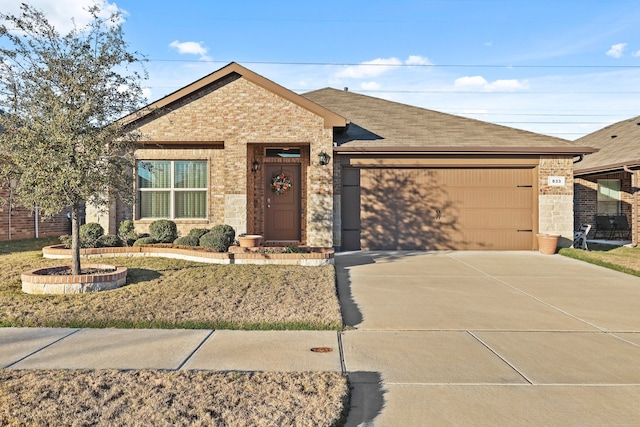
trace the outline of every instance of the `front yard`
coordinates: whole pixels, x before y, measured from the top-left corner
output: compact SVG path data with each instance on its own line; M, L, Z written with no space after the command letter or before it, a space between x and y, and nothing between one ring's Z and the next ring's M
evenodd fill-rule
M103 258L99 262L129 267L127 286L111 291L71 295L27 295L21 291L20 273L43 266L65 265L68 261L43 259L40 248L54 240L10 243L4 242L0 248L0 326L155 328L244 329L325 329L340 330L342 322L335 286L335 271L333 266L310 267L273 265L215 265L160 258L123 257L119 258Z
M335 286L334 266L311 267L266 265L214 265L159 258L103 258L100 262L126 266L130 269L127 285L115 290L91 294L61 295L28 295L21 291L20 273L39 267L67 264L64 260L42 259L41 247L57 243L57 238L0 243L0 326L246 329L320 329L341 330L342 322ZM227 425L242 426L265 425L339 425L348 407L349 391L346 378L336 372L262 373L172 371L75 371L55 370L35 371L0 369L0 425Z

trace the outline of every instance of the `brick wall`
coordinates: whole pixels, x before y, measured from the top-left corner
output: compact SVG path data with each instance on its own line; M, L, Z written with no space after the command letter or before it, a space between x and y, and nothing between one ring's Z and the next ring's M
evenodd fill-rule
M573 241L573 193L574 189L573 180L573 158L561 156L541 156L538 170L539 204L538 208L539 216L539 233L561 234L561 238L559 243L560 247L570 247ZM564 177L564 185L560 186L549 185L549 177Z
M257 181L250 170L252 161L259 158L264 147L280 146L301 147L305 152L305 156L294 161L301 162L304 187L303 197L302 244L320 246L332 241L332 226L323 222L316 222L315 218L332 217L332 200L311 204L307 202L316 195L332 195L332 165L318 166L317 155L322 151L332 154L332 129L324 129L324 119L268 90L233 74L171 106L157 111L139 125L147 148L137 150L136 155L139 159L164 159L169 160L206 158L209 162L210 174L209 198L210 202L209 217L204 225L226 223L233 226L238 233L247 232L252 233L261 231L262 197L257 189L264 184ZM199 141L206 145L222 142L224 149L200 150L170 149L172 143L179 144L186 141L191 143ZM180 230L185 232L194 227L193 221L175 220ZM142 231L149 226L147 221L136 221L136 229ZM154 143L162 145L163 149L151 148Z
M34 210L14 206L11 210L8 203L9 192L6 188L0 190L0 197L8 201L0 207L0 241L5 241L9 239L10 234L11 240L30 238L36 238L36 218ZM43 237L58 236L70 233L70 229L69 222L66 215L67 211L64 211L54 216L47 218L40 217L38 221L38 236ZM9 217L11 214L11 232L9 233Z

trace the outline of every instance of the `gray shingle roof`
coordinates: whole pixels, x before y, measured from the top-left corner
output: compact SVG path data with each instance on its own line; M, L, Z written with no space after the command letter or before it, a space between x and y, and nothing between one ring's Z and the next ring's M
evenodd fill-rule
M624 165L629 166L640 166L640 116L621 121L599 130L576 140L575 142L580 145L599 148L600 151L585 157L583 161L575 165L575 170L576 174L609 170L621 169Z
M391 147L400 148L427 147L440 148L444 147L461 148L488 147L509 149L518 148L567 148L570 152L582 150L588 151L584 146L578 147L570 141L531 132L448 114L341 90L326 88L302 94L308 99L348 119L351 123L345 133L336 135L335 141L339 147Z

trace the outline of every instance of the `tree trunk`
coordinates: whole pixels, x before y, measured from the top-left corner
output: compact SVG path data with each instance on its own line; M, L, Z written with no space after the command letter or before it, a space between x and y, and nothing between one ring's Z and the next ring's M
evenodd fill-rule
M79 235L80 223L79 206L73 206L71 210L72 236L72 260L71 269L73 275L79 275L81 270L80 261L80 240Z

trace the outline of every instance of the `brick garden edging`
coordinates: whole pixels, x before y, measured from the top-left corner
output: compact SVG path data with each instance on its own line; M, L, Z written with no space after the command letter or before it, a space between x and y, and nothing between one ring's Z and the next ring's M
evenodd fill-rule
M88 264L83 266L85 268L93 268L103 270L113 270L105 273L95 273L78 275L50 274L51 273L60 272L69 268L68 266L60 266L34 269L21 274L23 292L31 294L74 294L92 292L97 292L114 289L123 286L126 282L128 269L124 267L116 267L111 265L99 264Z
M334 264L334 248L311 248L309 253L265 253L250 251L233 252L239 250L234 247L230 248L232 252L220 253L185 249L154 247L110 247L108 248L93 248L81 249L81 256L88 258L93 258L123 256L137 256L160 257L216 264L269 264L315 266ZM50 259L66 259L71 258L71 250L66 248L62 245L51 245L43 248L43 257Z

